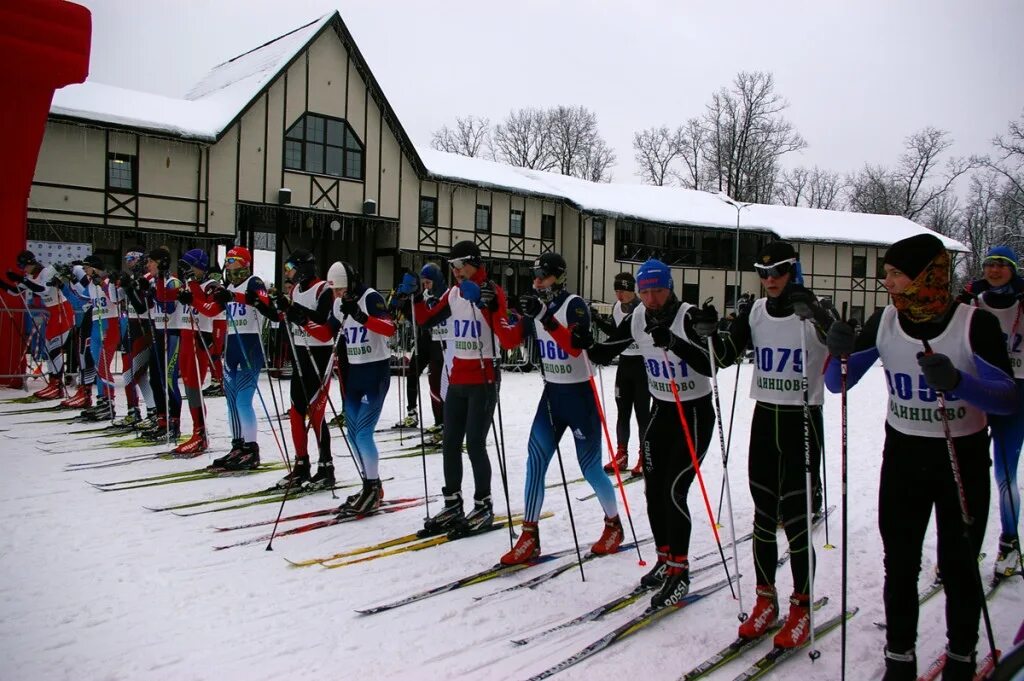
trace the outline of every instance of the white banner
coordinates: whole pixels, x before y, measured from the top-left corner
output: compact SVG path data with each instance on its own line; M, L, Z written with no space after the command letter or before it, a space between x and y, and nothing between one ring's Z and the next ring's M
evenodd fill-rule
M69 263L76 260L81 260L92 253L92 245L87 243L76 243L41 241L28 241L26 246L28 250L32 252L39 261L45 265L60 263Z

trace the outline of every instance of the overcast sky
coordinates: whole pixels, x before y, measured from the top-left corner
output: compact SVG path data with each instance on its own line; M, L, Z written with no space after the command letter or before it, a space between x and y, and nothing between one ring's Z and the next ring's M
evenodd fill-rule
M740 69L774 72L778 91L791 103L787 115L810 145L803 153L786 157L785 166L816 165L846 173L866 162L893 164L904 136L929 124L952 132L958 154L989 152L989 140L1024 109L1024 40L1024 3L1019 0L934 0L720 1L475 0L76 0L93 11L92 80L178 97L211 67L337 8L415 143L427 145L433 130L470 112L499 122L513 107L583 104L597 113L602 133L618 154L613 180L638 183L631 142L634 131L654 125L675 125L701 113L713 90L728 84Z

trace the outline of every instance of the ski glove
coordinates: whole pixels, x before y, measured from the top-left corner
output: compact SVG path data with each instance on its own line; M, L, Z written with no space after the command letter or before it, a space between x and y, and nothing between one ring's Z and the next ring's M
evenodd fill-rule
M396 290L399 295L406 296L414 294L419 291L419 279L414 275L410 273L405 273Z
M481 297L481 289L476 283L470 280L464 280L459 284L460 296L471 303L476 304L479 308L479 304Z
M918 363L921 368L928 386L934 390L944 392L953 390L959 385L961 378L960 371L954 367L948 356L941 354L927 354L921 353L918 357Z
M852 355L854 351L855 335L855 329L849 323L842 321L836 321L831 324L828 330L826 338L826 344L830 354L835 357L846 356Z
M255 306L259 299L259 296L257 292L253 290L247 290L245 294L245 301L248 305Z
M360 324L365 324L368 319L368 315L361 310L358 305L358 299L352 297L344 296L340 305L340 309L343 314L351 318L356 322Z
M819 305L817 300L812 292L801 287L790 292L789 296L789 300L795 314L802 320L813 320L818 312Z
M572 328L570 341L573 348L584 350L590 349L594 344L594 339L591 330L587 327L577 325Z
M23 274L19 272L9 269L7 271L7 275L10 280L16 282L22 282L25 278Z
M194 302L194 298L192 293L188 290L183 288L178 292L177 299L179 302L185 305L190 305Z
M494 283L486 279L480 287L480 299L478 305L481 309L488 309L494 313L497 309L497 294Z
M144 292L149 290L151 285L149 280L145 277L140 277L137 281L139 290Z
M716 308L709 303L700 308L694 308L690 314L694 331L699 338L700 343L706 342L706 338L715 334L718 328L718 322L719 316Z
M214 292L212 296L215 301L223 307L227 306L234 298L233 293L226 288L219 288Z
M297 326L301 327L308 323L309 319L307 310L302 305L294 304L287 307L285 314L286 319Z
M650 335L654 346L665 350L669 350L675 345L677 338L668 326L660 325L647 328L647 331Z
M537 319L544 315L545 306L536 295L527 293L519 297L519 310L525 315Z

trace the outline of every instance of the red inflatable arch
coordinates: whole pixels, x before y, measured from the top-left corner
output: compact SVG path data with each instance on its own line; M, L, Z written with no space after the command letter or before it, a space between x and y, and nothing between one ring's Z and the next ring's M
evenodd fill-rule
M13 265L18 252L24 249L26 240L27 200L54 90L69 84L83 82L88 74L91 33L91 14L86 8L63 0L0 0L0 131L0 153L4 166L0 188L0 273ZM18 351L22 341L17 333L0 334L0 375L16 374L23 370L23 358ZM22 306L17 299L1 293L10 308ZM0 379L0 383L18 385L18 380Z

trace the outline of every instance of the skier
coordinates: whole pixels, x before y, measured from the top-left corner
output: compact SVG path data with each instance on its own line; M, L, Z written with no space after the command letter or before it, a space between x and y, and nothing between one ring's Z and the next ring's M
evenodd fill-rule
M172 453L188 457L197 456L208 449L208 441L203 401L201 391L210 364L209 348L212 343L213 319L200 314L194 306L194 296L189 287L183 286L177 290L177 299L185 326L180 330L179 365L193 426L193 432L190 439L175 448ZM179 278L190 285L193 280L208 294L214 284L206 276L209 265L208 254L199 248L186 251L179 262Z
M638 439L641 439L649 421L651 397L646 383L646 374L643 366L644 360L636 345L632 344L620 353L615 380L615 396L617 411L616 433L617 439L616 462L620 472L628 469L628 451L631 413L635 413L638 431ZM611 319L592 313L593 322L607 335L611 336L623 321L641 302L636 294L635 278L628 272L621 272L614 277L613 286L617 302L613 305ZM635 476L643 475L642 449L639 449L637 462L631 472ZM604 466L605 473L614 473L615 466L610 462Z
M433 307L428 307L418 290L419 279L411 275L403 280L398 289L400 294L412 296L417 324L426 326L447 319L452 334L453 356L447 395L445 400L443 450L445 484L442 490L445 500L445 508L425 522L424 533L431 534L443 532L470 533L491 527L494 517L491 496L491 468L486 449L486 437L497 402L500 376L495 360L498 356L498 342L505 348L515 347L509 339L513 332L498 322L505 319L507 311L506 297L502 288L489 280L477 245L469 240L456 243L452 248L449 261L457 283L446 291ZM468 516L464 513L461 487L463 474L462 447L464 438L474 477L474 508Z
M443 441L444 401L448 386L448 378L451 368L452 351L450 347L451 334L447 319L440 319L429 327L430 335L428 369L428 381L434 425L426 429L434 444L439 444ZM435 306L448 288L441 267L435 263L428 262L420 270L420 282L423 292L425 304L429 307Z
M119 308L121 295L116 283L109 278L101 258L93 253L83 258L83 267L86 277L85 284L91 301L92 335L94 339L92 354L95 359L98 379L98 400L96 406L82 413L85 419L95 421L115 419L115 386L111 367L121 340L121 330Z
M415 334L412 353L407 364L404 368L406 383L406 416L397 422L392 428L416 428L419 423L418 406L418 390L419 378L423 371L429 367L430 359L431 333L429 329L420 326L414 327L406 333L405 326L399 326L399 332L401 336L408 337L407 333ZM409 298L394 294L389 305L398 324L403 324L403 318L411 321ZM414 277L409 272L403 276Z
M386 340L396 332L382 295L363 283L354 267L346 262L334 262L328 272L327 284L332 289L335 299L331 325L344 336L346 361L342 365L342 389L345 424L362 469L363 485L361 492L350 496L339 509L341 515L363 515L375 511L384 497L378 468L379 455L373 436L390 383L390 352Z
M726 367L741 360L748 347L754 349L755 363L750 396L756 400L751 427L748 468L749 486L755 509L753 547L757 597L749 618L739 626L739 637L749 639L763 636L776 622L779 612L775 583L778 552L775 535L781 520L792 556L793 592L786 621L774 638L775 647L798 647L808 640L811 578L807 551L813 551L808 533L806 509L805 457L809 454L812 476L812 510L815 515L820 511L820 455L822 443L823 372L826 352L824 338L833 318L804 285L797 254L789 243L774 240L762 248L754 265L767 295L740 311L724 333L712 335L718 366ZM806 375L808 387L805 406L802 379ZM809 424L805 418L804 408L809 412Z
M277 313L270 305L265 285L260 278L252 274L252 257L248 248L236 246L226 252L223 274L230 285L216 287L207 295L197 281L188 283L195 305L201 314L214 318L225 312L228 330L225 345L225 387L232 438L231 449L228 454L213 461L210 469L233 470L249 470L257 468L260 462L256 416L253 406L253 399L258 387L259 375L264 366L264 354L260 339L261 327L256 311L269 318L276 317Z
M283 353L290 356L294 346L293 363L299 363L291 372L289 418L295 450L295 462L290 473L278 484L283 487L305 485L317 489L331 489L335 483L335 474L331 451L329 425L324 417L331 376L329 372L336 333L329 324L334 307L334 295L328 283L318 278L313 254L303 248L290 253L285 263L285 276L294 284L290 294L279 293L275 301L277 308L282 314ZM315 476L310 475L311 466L308 450L308 433L311 428L318 446L318 467Z
M221 397L225 395L223 387L223 354L227 331L226 313L222 312L212 319L212 326L211 343L208 344L211 364L210 369L211 380L209 384L201 393L207 397ZM210 290L222 285L223 280L221 272L217 269L211 268L207 275L207 284Z
M139 280L148 278L145 268L146 264L145 254L137 249L126 252L124 259L126 270L118 279L120 294L126 309L127 326L123 350L124 381L133 383L140 393L148 414L143 418L138 400L129 399L129 408L125 417L113 423L120 428L134 428L138 430L148 430L156 425L156 404L153 383L161 384L151 367L153 336L147 307L139 294Z
M81 282L88 279L80 262L69 265L56 266L63 282L62 292L74 310L75 322L65 349L69 356L69 370L72 363L77 364L78 384L74 395L69 396L58 404L63 408L76 408L88 410L93 406L91 385L95 382L96 374L91 352L90 334L91 330L91 302L86 288Z
M4 289L12 293L18 290L27 300L38 295L45 310L45 321L40 325L45 335L43 342L49 373L47 385L32 395L39 399L57 399L65 393L62 380L64 367L63 348L74 322L74 313L72 307L61 291L62 283L53 267L39 262L31 251L25 250L17 255L17 269L8 269L7 276L14 285L3 282Z
M544 386L530 432L524 497L526 502L522 532L515 546L500 558L500 563L507 565L530 563L541 554L538 523L543 505L546 471L566 427L572 433L581 470L595 492L604 512L604 532L591 549L592 553L602 555L615 553L623 541L623 529L618 513L614 487L601 468L601 425L591 386L586 357L572 339L591 339L589 311L583 299L569 292L565 286L567 264L560 254L550 252L542 255L533 262L533 292L519 296L519 307L524 316L509 326L514 332L510 339L516 346L525 340L537 343L544 379Z
M856 337L850 324L835 322L828 332L829 362L825 379L831 392L840 390L839 356L848 355L848 386L853 386L878 358L883 362L889 394L879 494L879 527L884 549L886 632L884 681L916 679L915 643L919 608L917 590L923 539L935 506L938 540L938 563L946 596L947 654L942 681L973 679L981 604L977 558L985 532L990 498L989 466L986 412L1009 416L1018 406L1016 388L998 320L989 312L950 300L950 256L939 239L930 233L897 241L884 254L885 285L893 302L873 315ZM960 480L955 479L948 450L950 443L955 450ZM960 503L965 503L972 522L964 527ZM944 429L947 424L953 439L947 444Z
M999 320L1007 346L1020 403L1019 409L1009 416L989 414L989 423L993 444L994 473L999 496L1001 531L995 567L995 578L1009 577L1020 568L1020 544L1018 530L1021 498L1017 480L1017 471L1024 434L1024 328L1021 321L1024 310L1024 279L1019 274L1016 254L1008 246L997 246L990 249L983 262L983 278L968 284L958 300L989 311Z
M643 473L645 478L648 516L657 547L658 562L641 580L642 586L661 587L652 599L652 607L675 603L689 592L688 555L692 524L687 502L689 489L696 476L675 402L678 394L689 429L698 462L702 462L714 431L715 416L711 400L710 365L706 350L693 342L698 337L694 324L703 318L703 311L676 298L670 267L653 258L641 265L636 275L636 288L642 303L626 315L607 341L592 346L587 352L593 361L604 364L635 344L640 351L649 392L654 399L649 422L641 434ZM677 386L675 393L669 380ZM584 338L580 345L589 345Z

